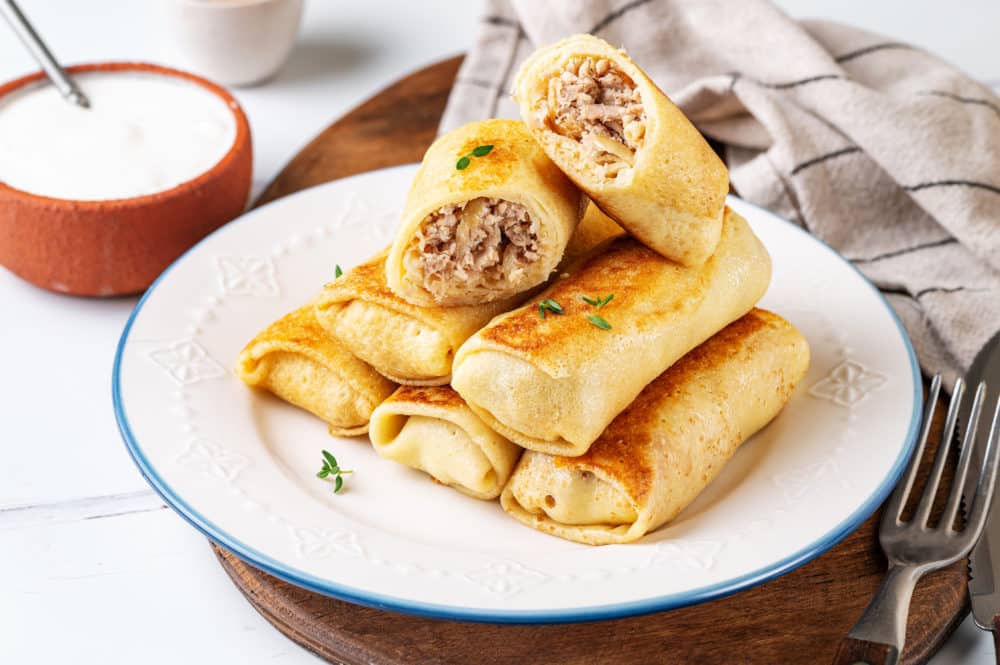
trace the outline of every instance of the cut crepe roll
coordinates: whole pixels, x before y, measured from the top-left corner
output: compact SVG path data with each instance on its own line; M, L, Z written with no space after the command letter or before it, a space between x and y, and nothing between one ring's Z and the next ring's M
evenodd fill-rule
M666 257L687 265L699 265L711 256L719 239L728 180L728 170L690 121L626 54L594 36L580 34L535 52L522 66L515 80L514 93L523 119L547 154L599 206L637 238Z
M457 306L504 300L544 283L562 258L565 247L580 219L586 199L534 141L522 122L513 120L490 120L468 124L439 138L429 147L407 196L400 225L386 263L388 287L407 301L420 306Z
M236 370L238 376L247 385L266 389L286 401L316 415L328 423L331 434L349 436L363 434L368 431L369 418L377 405L390 396L396 386L350 352L339 342L329 336L316 321L313 311L315 306L311 303L288 314L272 324L251 341L240 354Z
M316 301L316 318L327 332L336 337L352 352L394 382L406 385L443 385L449 382L454 354L464 341L498 314L511 309L530 296L530 292L502 301L455 307L418 307L401 298L387 287L385 273L385 251L331 282ZM625 232L592 204L574 232L564 254L564 262L570 262L586 254L602 243Z
M728 210L718 251L704 266L680 267L629 237L614 240L607 249L521 307L497 317L470 338L456 353L452 384L472 408L491 427L522 447L552 454L574 456L583 454L611 421L638 395L642 388L691 349L752 308L768 288L771 266L769 255L743 218ZM605 298L612 293L614 298L600 309L583 299ZM562 314L540 309L548 300L562 308ZM597 326L605 321L610 330Z
M765 310L754 310L700 345L652 382L626 410L616 418L584 456L571 458L526 452L500 497L504 510L522 523L565 539L593 545L631 542L675 518L718 474L740 445L777 415L808 368L809 352L807 341L789 322Z
M438 481L476 498L495 499L501 492L523 450L489 428L469 409L459 395L448 386L432 387L415 387L403 386L376 408L371 420L370 434L374 449L381 456L425 472Z
M320 324L355 354L391 380L404 385L442 385L449 381L454 353L464 341L496 315L515 306L516 302L500 301L457 307L418 307L399 297L388 288L385 277L385 252L367 262L357 266L328 285L316 302L316 317Z

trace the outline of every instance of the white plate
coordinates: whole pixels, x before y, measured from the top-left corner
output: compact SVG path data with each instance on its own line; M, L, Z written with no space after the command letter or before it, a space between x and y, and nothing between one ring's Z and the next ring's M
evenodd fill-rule
M914 444L921 404L920 375L911 346L895 315L873 286L829 248L791 224L733 197L729 204L747 218L774 258L774 280L762 304L788 318L804 332L812 347L812 368L779 418L742 447L717 479L676 521L634 544L591 548L544 535L507 518L496 502L476 501L430 481L426 476L377 457L365 439L331 439L321 421L268 395L247 389L230 370L244 344L271 321L311 299L340 264L345 270L388 245L415 166L371 172L309 189L255 210L211 235L171 266L142 299L125 328L115 360L113 386L116 414L128 449L146 478L173 508L214 541L258 567L302 587L366 605L453 619L504 622L560 622L625 616L700 602L758 584L799 566L832 546L868 517L887 496ZM323 447L332 451L344 467L356 470L339 496L316 477Z

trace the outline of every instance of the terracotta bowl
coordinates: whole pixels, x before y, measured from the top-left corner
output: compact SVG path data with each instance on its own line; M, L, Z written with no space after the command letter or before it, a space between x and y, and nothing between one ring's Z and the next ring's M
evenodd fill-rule
M141 63L105 63L69 67L70 73L91 72L136 71L176 77L197 84L223 99L231 110L236 124L235 141L226 155L208 171L167 191L132 198L96 201L78 201L40 196L15 189L0 182L0 264L24 279L48 290L78 295L105 296L131 294L143 291L171 262L208 233L241 214L247 205L252 177L252 147L248 120L234 98L224 89L200 77L169 68ZM0 86L0 103L4 97L44 78L39 72Z

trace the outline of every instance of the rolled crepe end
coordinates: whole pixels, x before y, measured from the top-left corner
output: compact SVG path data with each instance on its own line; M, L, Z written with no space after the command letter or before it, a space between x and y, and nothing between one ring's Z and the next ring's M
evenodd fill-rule
M312 413L325 421L339 432L356 433L367 427L369 417L377 404L390 395L396 386L352 354L341 344L329 336L316 321L314 307L311 303L280 318L255 337L239 354L235 371L238 377L249 386L266 390L287 402Z
M501 506L507 513L525 525L561 538L590 545L621 544L640 539L646 531L648 516L611 477L598 467L562 466L558 458L530 451L525 454L517 470L501 494Z
M588 446L572 444L563 437L557 421L552 418L551 403L545 398L558 389L560 379L566 377L561 373L556 376L534 367L527 361L490 348L466 349L457 355L451 384L458 393L466 395L467 406L491 429L520 446L543 452L570 456L582 454ZM528 421L536 425L536 431L529 435L507 423ZM491 404L501 411L494 413L484 404ZM515 390L519 398L515 400L507 399ZM494 371L499 362L504 367L502 372ZM507 340L516 340L516 335L508 335ZM483 376L490 376L490 381L482 381ZM475 401L467 398L475 394Z
M426 473L436 481L474 498L495 499L500 493L521 454L519 448L488 428L469 410L464 401L450 387L416 388L403 386L375 410L371 418L370 436L374 450L381 456Z
M341 427L331 424L328 425L328 431L331 436L340 437L358 437L369 433L369 423L354 427Z
M488 410L478 405L470 403L469 408L489 427L506 438L522 447L546 454L572 457L584 454L588 446L575 444L556 434L552 434L553 438L545 439L531 436L515 429L502 422ZM529 399L525 402L535 403L539 402ZM470 370L474 365L470 364L465 367Z

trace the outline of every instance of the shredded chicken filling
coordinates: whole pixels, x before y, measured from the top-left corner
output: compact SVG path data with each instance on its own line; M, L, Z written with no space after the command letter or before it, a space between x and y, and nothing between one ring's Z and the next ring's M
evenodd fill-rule
M605 177L614 178L623 170L634 165L636 150L641 146L645 133L645 114L640 94L633 81L605 58L581 57L570 61L560 75L549 78L547 99L550 129L580 142Z
M469 288L495 290L520 284L526 276L526 268L539 258L538 226L523 205L496 198L479 197L464 203L446 206L428 216L419 230L407 256L407 270L421 275L424 288L439 301L460 285L464 291Z

